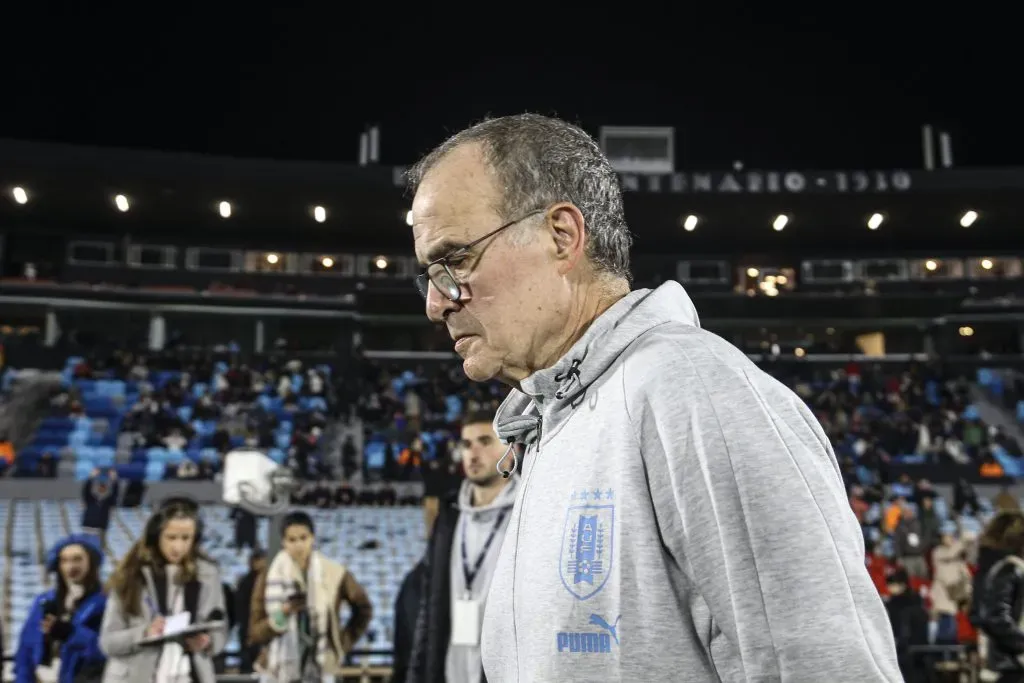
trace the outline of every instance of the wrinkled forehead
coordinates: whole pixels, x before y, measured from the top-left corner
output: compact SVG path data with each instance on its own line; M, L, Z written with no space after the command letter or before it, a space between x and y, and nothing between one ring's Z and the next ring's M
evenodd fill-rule
M464 245L497 226L499 218L495 208L498 203L497 189L485 164L472 150L457 149L444 158L425 175L412 202L413 234L417 257L422 264L440 258L453 249Z

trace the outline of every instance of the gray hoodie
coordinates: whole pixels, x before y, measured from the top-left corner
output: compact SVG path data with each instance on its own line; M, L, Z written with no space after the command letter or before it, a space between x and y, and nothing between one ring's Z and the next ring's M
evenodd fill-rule
M669 282L654 290L636 290L601 315L556 366L533 374L501 405L495 425L500 437L528 444L521 483L488 598L481 643L485 672L489 681L630 681L659 682L766 681L850 683L901 681L890 623L865 567L863 536L847 500L836 458L819 424L800 399L723 339L701 329L692 303L679 283Z
M469 595L474 599L482 602L486 599L502 542L511 517L511 509L515 501L519 478L514 474L491 504L477 507L472 506L472 484L468 481L462 482L457 501L460 512L454 535L450 561L451 589L451 614L455 615L455 602ZM482 670L480 648L466 645L449 645L445 662L445 678L448 683L480 683ZM465 537L468 564L473 567L487 545L487 551L473 580L471 591L467 591L463 568L461 545ZM487 541L493 530L495 535L488 547Z

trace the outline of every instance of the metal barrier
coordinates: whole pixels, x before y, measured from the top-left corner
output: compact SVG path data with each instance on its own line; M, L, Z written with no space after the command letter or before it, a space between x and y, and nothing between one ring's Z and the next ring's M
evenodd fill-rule
M909 647L910 662L914 665L924 681L955 681L959 683L978 683L980 670L976 645L923 645Z
M387 683L391 681L392 669L388 667L344 667L339 676L323 678L324 683ZM251 675L237 674L223 674L217 676L218 683L261 683L261 677L256 674Z
M342 668L340 675L333 677L333 683L387 683L391 681L392 671L391 667L355 666L347 666ZM261 677L256 674L222 674L217 676L218 683L261 683ZM14 681L12 657L4 657L0 678L6 683ZM325 677L324 681L332 680Z

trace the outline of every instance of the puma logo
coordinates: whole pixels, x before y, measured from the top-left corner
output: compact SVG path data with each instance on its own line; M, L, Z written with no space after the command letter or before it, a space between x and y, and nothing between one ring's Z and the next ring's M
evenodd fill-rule
M613 625L609 625L599 614L591 614L589 621L590 624L604 629L609 632L617 645L619 645L619 638L617 632L617 626L621 618L621 614L617 617Z

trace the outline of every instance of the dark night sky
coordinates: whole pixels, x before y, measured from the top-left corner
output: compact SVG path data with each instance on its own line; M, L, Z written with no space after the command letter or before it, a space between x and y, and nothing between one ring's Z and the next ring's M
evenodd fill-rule
M509 18L509 5L475 6L476 24L461 25L459 12L437 6L430 22L403 15L399 5L388 5L389 17L345 17L334 11L254 10L218 16L209 3L191 14L161 3L158 16L143 17L144 2L127 14L102 16L85 9L53 11L49 5L35 18L7 15L0 36L5 65L0 103L0 137L255 156L355 161L358 134L369 121L381 123L383 163L406 164L449 132L486 115L532 110L577 120L595 135L600 125L675 125L679 168L720 168L737 159L760 168L863 168L918 167L921 163L920 124L931 121L952 131L957 166L1024 165L1017 87L1022 58L1013 36L1003 36L997 12L977 20L930 9L917 15L895 16L898 6L843 3L811 15L782 16L776 8L755 10L736 3L711 12L680 4L669 10L619 17L591 5L584 20L575 14L533 16L525 7ZM389 27L400 18L413 29Z

